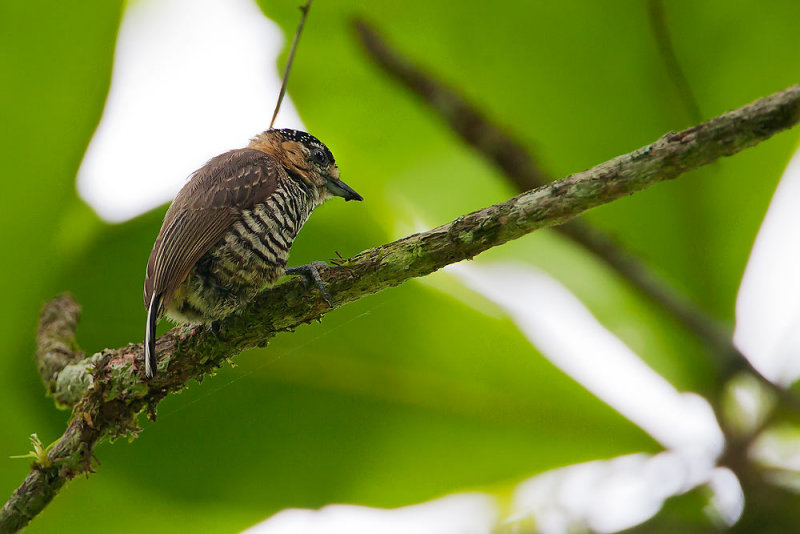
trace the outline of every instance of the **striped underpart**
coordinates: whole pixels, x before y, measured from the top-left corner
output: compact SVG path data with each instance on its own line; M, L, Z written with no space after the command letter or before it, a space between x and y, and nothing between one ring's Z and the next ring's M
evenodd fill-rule
M279 182L277 189L264 203L258 204L251 210L242 211L241 217L216 245L199 260L176 292L166 313L174 319L196 324L209 322L223 318L240 309L267 285L272 284L283 275L292 243L313 210L325 200L318 192L290 178L285 178Z

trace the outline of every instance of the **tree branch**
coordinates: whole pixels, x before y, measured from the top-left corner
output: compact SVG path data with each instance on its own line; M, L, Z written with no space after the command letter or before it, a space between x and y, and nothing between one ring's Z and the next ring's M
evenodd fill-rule
M79 389L77 398L69 393L68 388L58 386L58 380L61 373L67 366L83 359L84 355L78 348L76 340L75 332L80 316L80 307L71 295L64 294L48 302L42 309L39 328L37 334L37 345L36 360L38 369L48 394L52 396L59 405L72 406L82 394L85 387ZM73 381L67 378L68 382Z
M547 183L552 179L537 163L532 153L510 134L492 121L456 91L414 65L386 42L375 29L363 20L355 20L354 28L364 48L373 60L396 81L424 100L459 137L499 168L517 190L524 191ZM747 362L734 357L739 353L733 346L729 331L636 257L617 244L608 234L580 220L572 220L554 229L597 257L646 297L663 309L706 344L717 364L736 370ZM666 54L672 49L661 46L662 41L669 43L658 0L651 2L651 17L661 23L653 23L662 53ZM684 96L679 77L676 83Z
M338 266L322 269L321 274L338 307L476 255L540 228L558 225L587 210L648 187L752 146L797 123L800 115L800 85L796 85L682 132L667 134L654 143L585 171L524 193L509 200L462 216L437 228L364 251ZM69 478L90 472L94 446L100 441L138 432L137 415L144 410L154 419L156 405L169 393L184 389L192 377L198 380L244 349L263 346L278 332L290 331L302 324L321 318L329 309L320 295L297 277L266 291L240 314L224 320L219 337L205 330L174 329L158 339L159 373L151 382L143 382L141 343L107 350L63 367L58 374L55 395L70 391L60 398L78 398L65 433L48 454L48 466L36 464L0 512L0 533L16 532L42 511Z

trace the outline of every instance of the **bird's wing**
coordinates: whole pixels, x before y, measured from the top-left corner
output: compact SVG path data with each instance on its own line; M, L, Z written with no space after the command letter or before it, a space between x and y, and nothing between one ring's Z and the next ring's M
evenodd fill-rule
M251 208L267 199L277 188L279 173L285 173L282 167L266 154L254 149L238 149L220 155L212 159L193 174L190 180L178 194L168 210L148 261L144 290L144 304L148 307L154 294L161 302L161 309L165 308L174 292L195 264L214 244L218 242L240 217L241 210Z

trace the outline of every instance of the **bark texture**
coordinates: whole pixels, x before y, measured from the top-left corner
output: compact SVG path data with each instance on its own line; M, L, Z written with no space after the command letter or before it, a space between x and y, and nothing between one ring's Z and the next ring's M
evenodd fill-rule
M73 414L61 439L48 453L49 466L34 464L29 475L0 511L0 533L17 532L46 507L66 481L79 474L91 472L94 446L101 440L138 433L137 417L142 410L155 417L155 406L168 394L185 388L190 379L199 379L245 349L263 346L278 332L290 331L300 325L320 318L330 309L316 289L297 278L266 291L241 314L224 320L217 335L205 330L174 329L158 339L159 373L150 383L143 380L143 345L133 344L80 358L74 342L74 328L78 314L77 306L68 296L45 306L36 359L48 390L61 404L73 405ZM523 193L504 202L462 216L442 226L364 251L334 267L320 270L337 307L455 263L544 227L559 225L587 210L612 201L744 149L796 124L800 115L800 85L796 85L682 132L667 134L653 143L590 169Z

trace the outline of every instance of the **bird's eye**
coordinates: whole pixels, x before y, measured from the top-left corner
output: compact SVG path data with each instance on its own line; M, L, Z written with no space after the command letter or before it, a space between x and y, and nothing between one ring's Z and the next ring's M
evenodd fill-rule
M324 151L318 149L314 149L311 154L312 158L317 164L322 165L326 165L328 161L327 156Z

